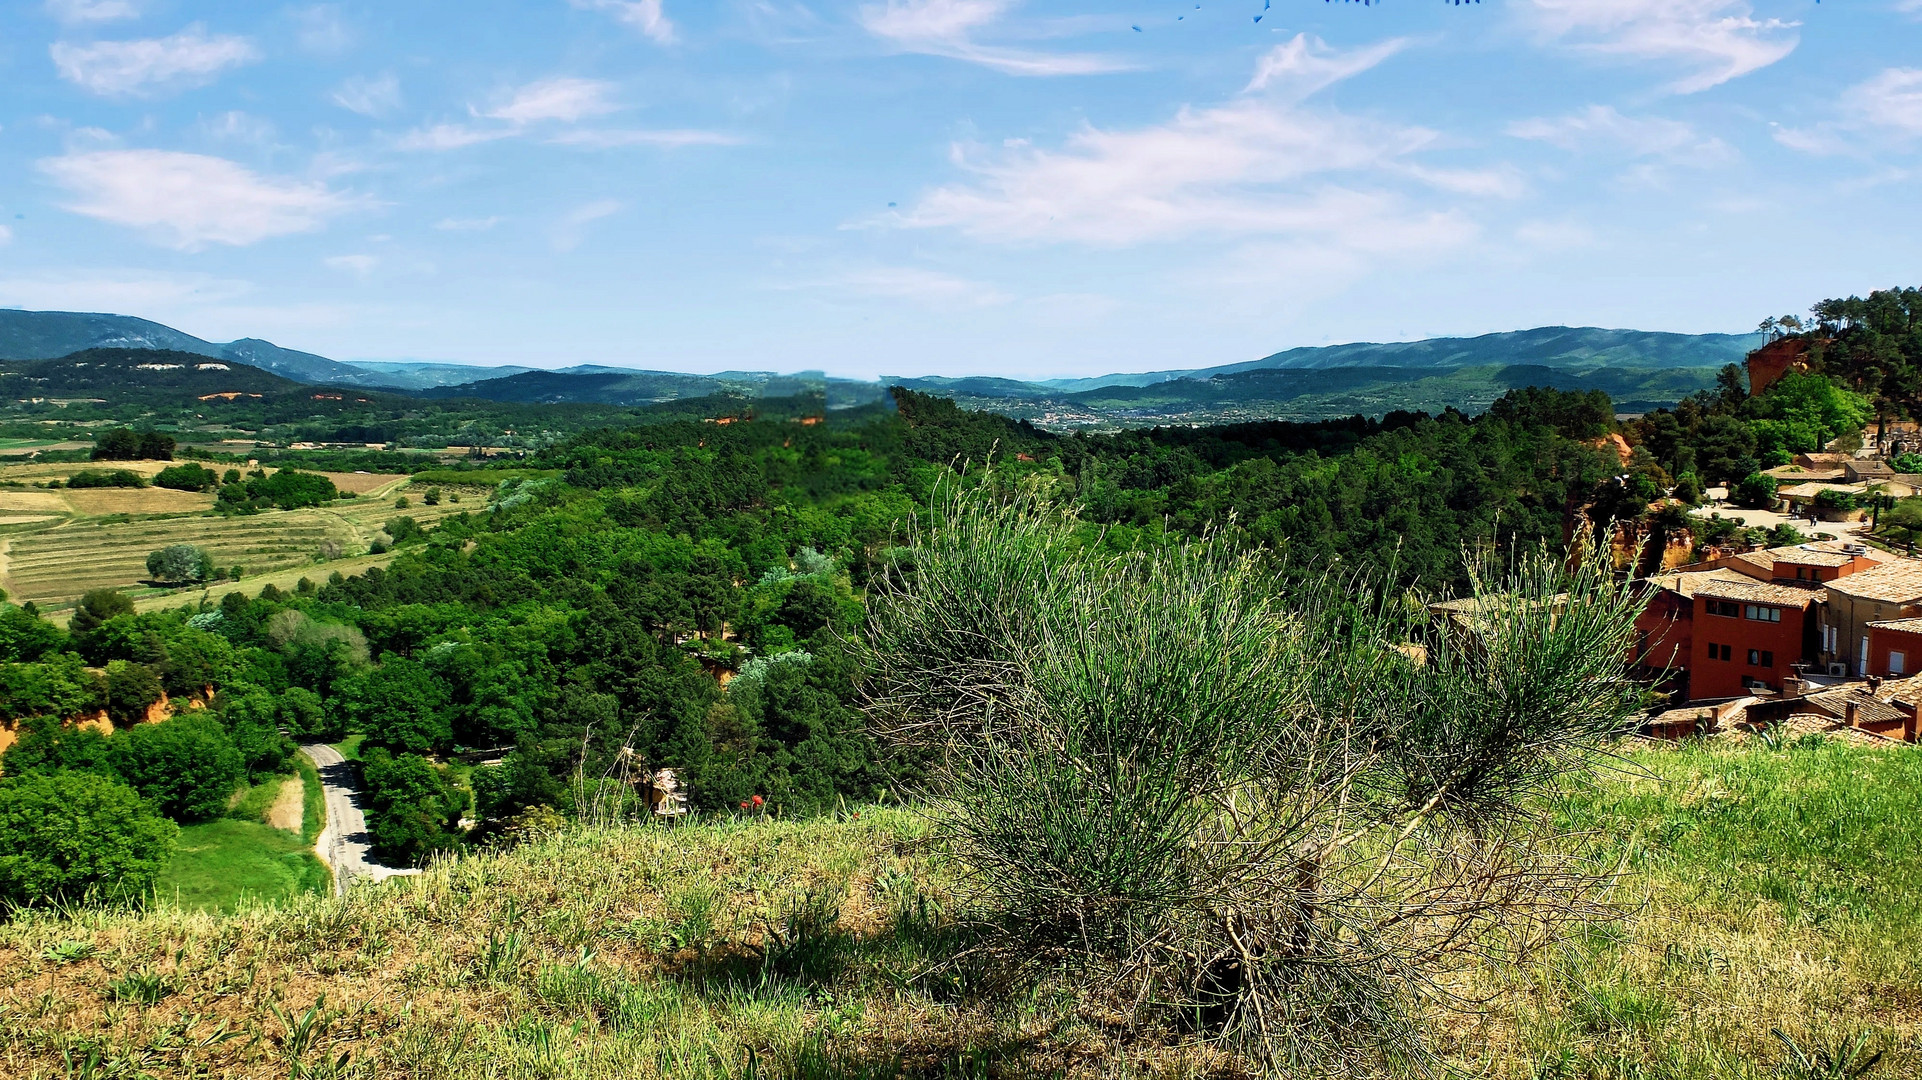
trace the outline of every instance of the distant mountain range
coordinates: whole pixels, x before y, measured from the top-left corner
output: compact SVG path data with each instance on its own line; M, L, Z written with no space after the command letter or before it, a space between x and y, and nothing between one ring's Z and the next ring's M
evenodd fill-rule
M1477 411L1512 387L1534 385L1606 390L1623 411L1647 411L1712 385L1716 371L1761 344L1758 335L1697 335L1591 328L1547 327L1464 338L1297 348L1252 361L1209 367L1030 382L990 377L899 376L875 382L829 378L821 373L726 372L704 375L586 364L557 370L415 362L341 362L256 339L214 344L148 320L121 315L0 309L0 361L48 360L89 349L166 350L243 363L300 383L394 390L432 398L476 398L501 402L642 405L726 393L770 398L825 391L830 408L851 407L881 399L889 385L899 385L1060 429L1273 418L1304 419L1408 409Z

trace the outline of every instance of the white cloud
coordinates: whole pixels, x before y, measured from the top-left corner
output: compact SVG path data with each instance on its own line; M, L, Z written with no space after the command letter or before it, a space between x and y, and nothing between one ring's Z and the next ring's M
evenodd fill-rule
M138 17L139 13L138 5L130 0L46 0L45 9L55 18L66 23L98 23Z
M975 35L998 21L1012 6L1012 0L887 0L863 5L858 16L864 28L899 51L946 57L980 64L1008 74L1031 76L1083 75L1127 70L1129 65L1110 57L1083 53L1052 53L979 44Z
M1669 85L1678 94L1702 91L1780 61L1798 46L1797 23L1772 18L1756 19L1750 0L1522 0L1519 7L1540 33L1597 54L1643 60L1678 62L1692 71Z
M743 141L740 137L723 133L692 129L620 129L616 130L572 130L555 135L546 141L553 144L596 149L607 149L640 145L674 148L695 145L718 146L740 145Z
M669 44L675 40L675 27L663 11L663 0L569 0L576 9L608 12L617 21L636 29L659 44Z
M1247 87L1248 91L1266 91L1303 97L1372 68L1406 47L1406 39L1388 39L1365 48L1343 53L1332 50L1319 39L1304 33L1271 50L1260 59L1254 76Z
M1370 251L1394 246L1398 234L1414 241L1460 233L1466 222L1454 213L1431 214L1413 209L1399 189L1409 185L1479 196L1514 195L1521 187L1511 170L1434 169L1421 166L1412 156L1436 143L1436 133L1309 107L1285 95L1245 95L1220 106L1183 109L1168 123L1119 132L1084 126L1056 150L1015 143L994 151L956 146L953 159L972 179L934 189L894 221L908 227L946 227L997 242L1063 241L1102 247L1117 247L1206 235L1239 238L1286 236ZM1300 54L1319 55L1318 64L1362 70L1355 58L1327 55L1318 44Z
M619 106L608 99L615 85L605 81L562 76L538 81L519 88L508 102L480 115L518 125L549 121L574 123L584 118L606 114L617 110Z
M366 254L350 254L323 258L323 264L329 268L353 274L363 279L369 276L379 263L378 257Z
M498 216L491 216L484 218L445 218L435 224L434 228L444 231L454 231L458 232L490 230L503 219Z
M1736 157L1734 149L1717 137L1701 135L1688 123L1657 117L1627 117L1611 106L1592 105L1583 110L1556 118L1534 118L1510 123L1506 132L1513 137L1546 142L1573 151L1612 150L1677 164L1705 167L1729 162Z
M410 132L396 140L397 147L404 150L446 151L514 136L517 132L511 129L492 128L482 129L456 124L440 124Z
M343 108L365 116L377 118L392 112L401 106L400 83L395 75L388 73L376 78L356 75L348 78L330 94L331 101Z
M585 226L620 212L624 207L621 202L611 199L603 199L584 204L565 215L557 222L550 236L554 250L563 252L570 251L579 246L584 236Z
M260 52L245 38L228 35L208 35L203 26L195 25L167 38L99 42L83 45L57 41L49 50L61 77L93 93L110 97L138 96L162 90L205 85L225 69L260 59Z
M71 195L65 209L96 219L141 230L163 244L191 252L213 244L243 246L273 237L316 230L329 219L365 203L316 183L262 176L228 159L161 150L99 150L40 160L38 168Z
M3 246L11 242L13 236L12 229L0 223L0 246Z

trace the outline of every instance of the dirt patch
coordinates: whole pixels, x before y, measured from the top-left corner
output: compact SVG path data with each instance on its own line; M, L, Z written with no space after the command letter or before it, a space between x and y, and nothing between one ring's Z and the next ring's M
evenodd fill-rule
M12 480L25 482L40 481L56 478L63 480L82 470L128 470L149 478L162 470L178 463L171 461L142 460L138 461L104 461L40 463L0 466L0 480Z
M266 822L269 826L299 834L303 830L304 784L298 776L284 781L275 801L267 811Z
M0 526L23 524L30 524L58 520L57 516L53 515L19 514L10 514L0 513Z
M346 472L322 472L318 474L331 480L340 491L364 494L379 489L400 480L408 479L406 474L389 474Z
M62 493L75 512L85 515L169 513L211 510L216 500L212 494L157 488L140 489L92 489L70 490Z
M27 491L0 491L0 512L52 513L64 514L70 511L63 497L64 492L56 491L33 490Z

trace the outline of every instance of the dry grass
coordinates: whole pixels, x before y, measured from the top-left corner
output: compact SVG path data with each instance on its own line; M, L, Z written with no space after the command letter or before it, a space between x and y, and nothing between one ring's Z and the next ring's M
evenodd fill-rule
M911 813L868 809L858 821L760 822L576 832L440 865L418 878L219 917L162 907L144 914L85 912L0 925L0 1074L33 1079L79 1075L627 1078L933 1076L1198 1076L1233 1074L1231 1062L1166 1032L1128 1031L1106 1012L1097 987L1055 987L992 1005L972 1001L968 966L928 972L957 946L937 913L953 905L950 870ZM1887 1056L1871 1077L1911 1077L1922 1063L1921 845L1912 813L1922 795L1922 753L1827 746L1775 753L1762 748L1637 752L1627 773L1572 792L1563 809L1571 828L1598 830L1604 860L1626 860L1625 901L1640 913L1593 929L1547 962L1464 971L1460 1007L1435 1012L1431 1030L1450 1063L1475 1076L1669 1079L1781 1077L1776 1026L1804 1045L1832 1046L1859 1032ZM93 947L85 959L55 958L67 941Z

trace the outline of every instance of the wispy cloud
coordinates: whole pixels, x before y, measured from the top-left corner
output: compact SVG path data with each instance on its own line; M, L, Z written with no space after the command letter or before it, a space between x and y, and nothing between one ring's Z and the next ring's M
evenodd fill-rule
M1508 125L1507 132L1512 137L1546 142L1570 151L1606 151L1657 159L1673 164L1706 167L1727 163L1737 156L1733 148L1719 138L1702 135L1687 123L1659 117L1628 117L1609 105L1595 105L1561 117L1525 119Z
M68 23L98 23L139 17L139 6L132 0L46 0L45 7L49 14L60 21Z
M342 15L338 5L323 2L293 11L292 16L298 29L297 38L300 47L307 52L323 55L333 55L346 51L354 42L354 35Z
M1843 109L1858 123L1909 137L1922 135L1922 68L1889 68L1846 91L1842 98Z
M502 220L498 215L482 218L445 218L433 225L437 230L460 232L490 230Z
M267 144L273 140L275 133L274 125L270 121L239 110L230 110L209 118L203 118L197 126L202 134L209 138L225 141L258 144Z
M402 101L399 81L395 75L388 73L378 77L352 76L341 83L330 95L330 99L337 105L350 111L373 118L384 116L398 109Z
M1596 54L1638 60L1675 62L1691 70L1667 87L1677 93L1696 93L1768 66L1788 56L1799 44L1798 24L1773 18L1756 19L1750 0L1521 0L1517 7L1540 34Z
M1011 0L887 0L863 5L858 16L865 30L902 52L940 56L980 64L1008 74L1027 76L1085 75L1127 70L1131 65L1111 57L1085 53L1058 53L982 44L976 36L999 21L1013 6Z
M520 133L516 130L504 128L478 128L459 124L445 123L414 130L399 137L395 145L402 150L446 151L511 137Z
M693 129L625 129L603 130L579 129L560 133L546 140L551 144L581 147L591 149L609 149L630 146L655 146L673 148L689 146L734 146L745 142L739 137L725 133Z
M0 305L42 310L135 311L151 313L193 305L227 303L253 292L253 286L245 281L217 278L201 273L166 273L143 270L103 269L0 278Z
M1418 239L1460 233L1468 224L1456 211L1426 212L1411 208L1399 189L1411 185L1486 196L1513 195L1519 185L1506 170L1424 169L1412 157L1436 142L1436 133L1311 107L1285 94L1247 94L1215 107L1184 108L1169 122L1131 130L1080 129L1055 150L1019 143L992 150L956 146L952 159L971 179L933 190L893 221L906 227L946 227L997 243L1064 241L1100 247L1120 247L1206 235L1226 237L1291 236L1369 249L1393 244L1396 234ZM1302 41L1282 48L1355 73L1366 68L1356 57L1328 53L1318 42Z
M671 44L676 38L675 26L664 13L663 0L569 0L570 4L578 9L606 12L619 22L635 29L660 44Z
M605 81L562 76L537 81L518 88L507 101L479 115L520 126L546 121L574 123L586 117L603 115L617 110L619 106L611 100L615 85Z
M1778 125L1772 135L1778 143L1806 153L1821 155L1867 155L1870 151L1892 143L1902 145L1922 134L1922 68L1888 68L1842 91L1833 118L1803 129Z
M0 225L0 246L4 246L12 241L13 234L10 228L4 225Z
M205 85L226 69L259 60L261 54L246 38L229 35L210 35L197 24L167 38L98 42L82 45L59 41L50 47L50 54L61 77L95 94L110 97L143 96L167 90Z
M584 204L565 214L554 226L550 234L550 241L556 251L565 252L574 250L583 240L586 226L594 222L618 214L625 206L615 199L603 199Z
M1263 91L1305 97L1331 85L1367 71L1404 49L1409 42L1403 38L1390 39L1363 48L1342 52L1331 49L1319 39L1306 34L1299 34L1288 42L1271 50L1261 58L1246 91Z
M785 290L815 290L867 299L898 300L921 306L946 309L987 307L1008 303L1013 297L992 285L945 273L916 267L875 266L855 269L825 277L776 286Z
M37 168L71 196L63 208L95 219L140 230L162 244L186 251L199 250L211 244L243 246L274 237L317 230L328 220L366 203L362 200L333 190L320 183L262 176L234 162L218 157L158 150L102 150L42 159Z
M380 261L378 257L367 254L349 254L324 258L322 263L329 268L352 274L365 280L378 266Z
M621 110L623 106L613 97L618 87L608 81L559 76L527 84L514 90L492 107L471 109L476 120L490 123L466 124L445 123L415 130L397 140L402 149L444 151L507 138L536 137L549 144L595 149L641 146L672 148L700 145L735 145L743 141L739 137L718 132L690 129L599 129L570 126Z

